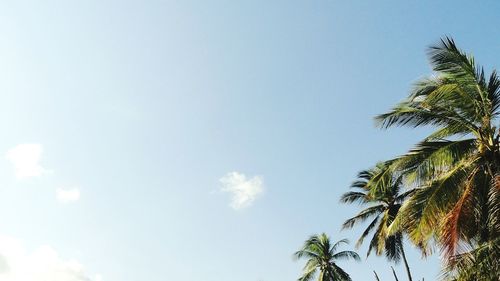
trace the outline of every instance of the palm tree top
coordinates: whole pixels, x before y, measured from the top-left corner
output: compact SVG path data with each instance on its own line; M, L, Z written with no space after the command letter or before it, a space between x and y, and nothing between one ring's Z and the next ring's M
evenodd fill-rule
M345 229L349 229L367 220L371 221L361 235L356 244L356 248L359 248L367 236L373 233L367 252L367 257L373 250L377 256L385 253L388 259L397 263L403 259L410 281L411 275L404 251L403 246L403 232L389 233L389 227L396 217L404 201L416 190L412 189L402 192L402 176L392 171L388 163L381 162L371 169L362 171L358 173L358 178L351 186L355 191L345 192L339 200L343 203L357 203L366 207L356 215L346 220L341 228Z
M340 246L344 244L348 244L348 239L342 239L332 244L328 236L324 233L317 235L313 235L305 241L301 249L294 254L294 259L308 259L303 269L303 275L297 280L302 281L308 281L313 279L319 271L317 281L346 281L351 280L348 274L336 264L337 261L342 260L349 260L351 259L359 261L360 259L357 253L353 251L337 251Z
M498 134L493 128L493 122L500 114L500 80L495 69L488 78L483 68L476 65L474 58L459 49L452 38L445 37L436 45L429 48L428 54L431 65L434 72L430 77L422 79L416 83L408 98L399 104L387 113L379 115L375 119L379 127L386 128L393 126L406 126L417 127L429 125L443 128L430 136L430 138L439 140L451 136L471 133L480 138L484 138L489 134Z
M425 245L430 239L434 238L443 245L447 256L456 254L461 241L485 241L496 236L496 228L488 224L486 207L499 199L494 196L488 198L487 194L496 188L491 183L500 176L500 133L498 119L500 112L500 79L495 70L488 77L482 67L477 66L473 57L460 50L453 39L446 37L437 45L429 48L428 54L434 73L429 77L418 81L407 99L397 105L387 113L377 116L376 120L380 127L405 126L416 127L431 126L437 129L406 154L391 161L391 169L403 173L408 183L421 187L402 209L404 215L397 218L393 228L409 227L410 238L417 244ZM470 224L474 222L484 221L474 226Z
M456 257L466 257L467 263L479 265L483 251L474 251L486 245L490 255L498 255L500 247L496 238L500 236L500 229L498 217L498 206L500 202L500 78L494 69L488 76L482 67L477 65L474 57L460 50L453 39L445 37L436 45L428 48L428 55L433 71L432 75L418 81L407 98L387 112L376 117L376 121L379 127L386 128L397 126L404 126L413 128L427 126L435 130L424 138L415 147L405 154L389 161L391 171L403 176L404 184L418 188L401 207L389 230L389 234L404 231L413 243L423 249L425 254L431 241L441 248L447 263L457 266Z

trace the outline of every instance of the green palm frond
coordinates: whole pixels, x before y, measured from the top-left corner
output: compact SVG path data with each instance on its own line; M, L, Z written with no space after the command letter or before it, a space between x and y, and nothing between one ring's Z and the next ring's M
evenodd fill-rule
M379 216L377 216L367 227L361 235L359 239L357 241L355 247L358 248L359 248L368 234L376 227L379 220Z
M348 274L341 268L335 264L332 264L332 271L331 269L332 275L332 281L350 281L352 280Z
M342 251L333 255L332 258L336 260L348 260L352 259L358 261L360 261L360 257L359 256L356 252L352 251Z
M363 204L368 202L367 195L367 194L362 192L350 191L352 192L347 192L343 194L340 200L341 203L356 203Z
M375 230L371 240L368 247L367 254L367 258L373 250L374 251L376 255L380 255L382 254L385 247L386 233L388 232L386 231L387 225L387 216L382 215L379 223L376 230Z
M401 250L401 246L403 242L403 238L401 233L398 233L394 235L387 235L386 233L386 237L384 243L384 252L386 256L387 259L393 261L397 264L399 262L402 256Z
M314 268L308 269L309 270L304 269L303 273L298 279L298 281L309 281L313 280L317 271L315 266Z
M489 78L487 93L488 91L488 98L491 102L492 112L492 116L498 116L500 113L499 111L500 107L500 79L498 76L497 72L494 70L491 74Z
M330 253L332 254L333 257L333 253L335 253L338 247L340 247L342 244L347 245L349 244L349 240L347 239L342 239L338 241L334 244L334 245L330 247L328 241L328 248L330 249ZM329 239L328 240L329 242Z
M394 126L410 126L414 128L430 125L437 126L442 126L458 128L462 131L476 131L478 128L470 122L466 120L462 120L462 117L446 108L436 107L432 108L428 108L428 106L421 101L416 102L414 101L406 101L393 108L390 112L377 116L375 120L378 126L384 128L388 128Z
M413 182L419 185L426 182L435 177L442 174L443 170L452 167L465 158L473 156L476 146L476 140L472 139L464 139L466 140L454 141L449 141L445 140L441 141L424 141L418 144L406 154L400 157L394 162L394 166L397 169L405 172L405 180L408 182Z
M355 224L360 223L375 215L377 215L381 213L386 208L382 205L376 205L365 209L355 216L345 221L342 226L343 229L352 228Z

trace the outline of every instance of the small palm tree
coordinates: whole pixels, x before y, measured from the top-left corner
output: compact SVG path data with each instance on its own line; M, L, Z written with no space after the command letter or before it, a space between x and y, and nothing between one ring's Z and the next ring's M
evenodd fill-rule
M353 251L345 251L337 252L337 248L342 244L348 244L348 240L344 239L337 242L332 245L328 236L324 233L312 236L307 240L305 242L301 250L297 251L293 256L297 259L306 258L307 261L303 269L303 275L297 280L302 281L309 281L313 279L319 271L317 281L351 281L350 276L341 268L335 263L339 260L347 260L352 259L359 261L360 259L357 253Z
M353 183L351 187L357 190L344 193L341 199L342 203L357 203L369 206L360 212L355 216L345 221L343 225L343 229L349 229L358 224L368 219L373 218L373 219L356 243L357 248L361 245L366 237L372 232L374 233L369 245L367 256L374 250L377 255L385 254L388 259L397 263L401 259L403 259L408 277L410 281L412 280L410 270L403 247L403 233L399 232L389 235L388 230L389 226L394 220L404 200L415 191L411 190L401 193L402 182L402 178L394 176L388 169L387 165L380 163L375 167L358 173L358 180Z

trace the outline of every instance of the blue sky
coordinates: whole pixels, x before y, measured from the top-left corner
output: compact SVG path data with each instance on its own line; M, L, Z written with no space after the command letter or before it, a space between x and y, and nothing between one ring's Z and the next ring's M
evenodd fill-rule
M405 151L422 136L424 132L398 128L384 132L373 127L373 116L384 111L406 96L413 81L430 72L424 49L444 35L453 35L460 47L475 54L477 61L488 69L499 66L500 24L498 1L340 1L328 0L298 1L21 1L0 2L0 154L0 254L0 281L76 281L197 280L206 281L268 281L295 280L303 264L290 258L311 233L327 232L335 241L345 237L355 242L362 228L340 232L340 224L358 209L338 204L339 196L346 191L358 171ZM341 263L355 280L373 280L372 270L376 270L383 280L392 280L389 264L382 258L372 256L360 263ZM422 262L419 253L408 248L413 276L433 281L440 270L436 255ZM397 269L401 279L405 277L400 264ZM358 250L364 255L366 245Z

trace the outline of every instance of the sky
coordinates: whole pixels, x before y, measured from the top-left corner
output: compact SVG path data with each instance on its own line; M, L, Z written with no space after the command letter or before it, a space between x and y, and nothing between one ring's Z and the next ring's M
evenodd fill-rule
M431 72L425 54L426 48L447 34L489 71L500 66L500 32L499 1L366 1L305 0L247 1L212 0L154 1L103 0L69 1L5 0L0 3L0 281L164 281L280 281L297 279L304 262L292 260L292 255L311 234L326 232L332 240L349 239L352 243L343 249L352 249L363 227L341 232L341 223L360 208L338 204L340 195L347 191L357 172L405 151L425 135L425 130L393 129L384 131L374 127L373 117L405 98L413 82ZM390 265L383 257L367 256L365 244L358 249L363 261L338 263L356 280L374 280L373 269L384 280L392 280ZM419 253L407 242L408 259L415 279L435 280L439 273L439 252L423 261ZM406 280L402 264L394 265L401 280Z

